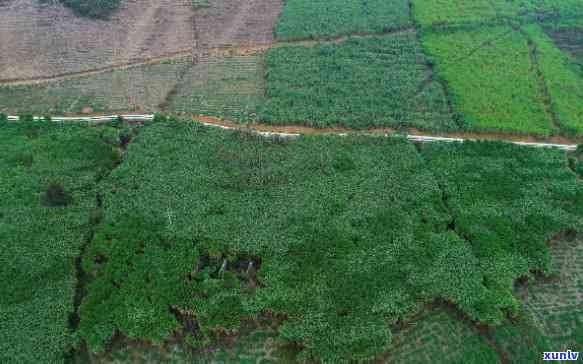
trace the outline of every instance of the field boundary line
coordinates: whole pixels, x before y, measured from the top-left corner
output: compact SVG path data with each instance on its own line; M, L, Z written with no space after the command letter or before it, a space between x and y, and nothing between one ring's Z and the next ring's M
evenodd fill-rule
M295 131L293 127L283 127L280 129L267 125L262 126L237 124L233 122L226 121L211 117L201 116L192 116L192 120L206 126L228 130L247 130L263 136L275 136L292 138L307 134L313 134L315 133L333 135L346 136L350 134L357 135L373 135L396 136L401 135L413 142L453 142L476 141L489 141L496 140L510 143L518 145L542 148L553 148L568 151L573 151L577 149L577 144L548 143L510 140L501 138L495 139L484 139L477 137L468 138L410 134L400 134L390 129L385 129L365 130L361 131L355 130L335 130L317 129L305 127L297 127ZM59 116L51 117L52 122L76 122L74 121L86 122L93 125L101 124L120 119L127 121L152 121L154 118L154 114L120 114L118 115L86 116ZM18 116L10 115L7 120L16 122L20 120ZM34 121L41 121L45 117L37 116L33 116ZM273 130L265 130L268 128Z

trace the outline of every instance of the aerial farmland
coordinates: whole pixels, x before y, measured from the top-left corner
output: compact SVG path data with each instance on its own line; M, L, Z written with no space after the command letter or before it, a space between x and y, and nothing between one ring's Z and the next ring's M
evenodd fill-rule
M179 0L0 0L0 363L537 363L546 360L577 361L583 348L583 3L577 0Z

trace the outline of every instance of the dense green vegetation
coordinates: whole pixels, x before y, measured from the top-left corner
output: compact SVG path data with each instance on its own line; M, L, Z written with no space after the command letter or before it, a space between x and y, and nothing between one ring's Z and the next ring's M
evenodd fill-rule
M463 26L476 27L484 25L502 24L508 20L529 21L541 19L555 19L559 17L583 16L583 4L577 0L521 0L517 1L499 0L412 0L414 18L423 26Z
M2 257L2 338L2 361L59 362L82 338L92 352L103 352L114 337L163 345L173 335L185 345L200 349L228 334L248 332L246 323L267 317L276 331L268 336L300 353L298 358L318 358L330 361L383 357L390 363L411 350L406 338L418 336L425 323L410 335L401 327L435 301L452 303L465 316L483 324L500 325L485 339L465 323L450 322L451 331L471 337L462 351L454 350L447 357L454 361L472 355L476 362L498 361L500 349L512 358L525 359L533 355L520 338L528 337L540 350L550 347L548 339L531 321L532 303L525 314L513 292L514 280L540 272L551 272L547 240L582 229L583 189L562 153L497 143L425 144L420 152L401 138L308 136L295 140L259 137L249 133L213 130L194 123L156 120L129 144L123 162L110 173L119 158L113 147L125 146L132 138L132 131L113 127L60 126L43 122L2 123L1 183L0 240L6 253ZM556 320L581 322L571 309L562 311ZM82 280L77 282L73 259L81 255ZM567 301L576 299L577 281L567 291ZM80 322L77 326L74 300L76 283ZM581 334L575 327L567 340L574 343ZM434 338L434 345L460 345ZM576 165L581 153L575 153L570 166ZM439 314L431 322L448 322ZM562 340L558 335L550 344L557 345ZM203 358L190 350L189 358Z
M371 357L391 343L386 323L407 317L419 309L419 304L441 297L459 304L470 316L491 322L501 315L490 299L468 245L446 229L450 219L442 203L439 189L412 145L400 139L372 138L307 137L293 142L263 139L244 133L222 132L190 124L172 124L151 126L131 144L123 164L113 172L104 185L105 223L88 248L83 265L92 277L81 310L80 332L92 350L102 350L116 330L127 336L159 341L180 326L169 306L195 316L200 328L190 340L201 344L213 337L214 330L236 330L242 317L272 312L288 317L279 330L281 338L304 345L303 355L335 360L352 357Z
M410 25L410 21L407 0L401 0L288 0L276 25L275 34L277 39L282 40L317 38L329 38L354 33L377 33L402 28Z
M491 28L484 28L461 31L430 32L423 36L423 45L436 64L437 73L445 80L450 89L455 109L462 114L467 125L474 130L494 130L518 133L530 133L548 135L555 130L550 117L545 108L544 93L535 70L532 66L532 59L527 39L521 34L505 26Z
M552 101L552 108L559 124L565 132L572 135L579 134L583 134L583 74L579 74L577 69L571 64L569 56L556 47L550 38L546 36L541 27L537 25L530 25L524 29L528 33L535 45L538 65L543 76L546 88Z
M100 130L78 126L58 126L41 122L16 124L0 123L0 243L2 251L0 255L0 342L0 361L7 363L49 363L62 361L66 352L74 343L68 316L74 311L73 305L76 281L74 260L80 253L81 247L91 230L90 221L97 219L96 183L116 162L117 154L100 138Z
M462 145L424 146L430 169L411 145L402 139L375 137L303 137L295 141L265 139L242 132L223 132L192 124L172 123L151 125L131 144L124 161L102 185L105 221L86 251L83 267L91 276L81 308L80 334L94 351L102 351L115 332L134 339L145 339L160 343L183 325L178 312L196 321L197 328L188 332L186 341L200 347L216 337L219 332L236 332L242 318L268 314L286 317L278 330L280 339L302 345L301 357L331 360L372 358L390 346L391 336L387 324L411 318L423 305L439 298L455 303L467 316L488 324L501 323L504 311L518 315L518 304L510 289L516 277L529 276L531 270L548 270L548 253L544 242L557 232L581 227L583 187L578 185L560 153L527 149L509 145L471 143ZM445 205L438 183L445 189Z
M122 0L58 0L66 6L72 9L75 13L85 17L102 19L106 18L114 12L119 6Z
M417 44L414 32L400 35L364 38L351 38L339 44L321 44L310 47L293 46L272 48L267 55L267 80L266 99L258 114L259 120L273 124L298 123L319 127L340 125L357 129L373 127L405 125L440 130L452 129L457 126L452 120L442 86L437 82L431 82L431 75L427 61Z
M499 300L517 308L517 303L511 296L514 280L519 277L527 277L532 271L549 273L550 257L547 242L561 232L580 231L583 223L583 186L576 183L576 177L568 168L564 155L553 150L531 150L508 144L483 142L454 145L431 144L423 147L423 154L442 187L449 207L455 219L455 231L469 241L477 258L487 287L499 295Z

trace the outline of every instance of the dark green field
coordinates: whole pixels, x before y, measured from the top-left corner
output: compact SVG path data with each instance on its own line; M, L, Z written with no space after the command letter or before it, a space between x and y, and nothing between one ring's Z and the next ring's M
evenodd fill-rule
M159 120L139 129L46 124L2 125L4 182L4 202L0 223L5 260L2 311L5 318L3 352L5 360L122 362L138 357L158 361L227 361L234 356L292 362L311 359L329 362L363 359L385 362L418 361L436 355L446 362L534 361L542 350L578 349L581 305L580 270L576 269L583 215L583 186L570 166L577 165L578 153L568 157L564 153L491 142L415 145L397 137L351 136L305 136L295 140L260 137L245 131L221 131L186 122ZM577 257L573 263L556 265L566 248ZM544 284L558 276L565 288L555 292ZM557 326L571 330L567 336L557 335Z

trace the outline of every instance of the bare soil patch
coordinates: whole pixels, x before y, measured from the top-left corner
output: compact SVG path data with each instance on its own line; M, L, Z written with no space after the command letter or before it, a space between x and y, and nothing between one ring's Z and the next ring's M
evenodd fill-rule
M273 31L277 19L283 7L283 0L210 0L210 7L196 11L196 24L199 35L199 43L201 47L220 47L234 45L265 44L271 44L273 40Z
M39 0L12 0L4 3L0 12L0 80L42 78L143 61L172 53L209 47L271 43L274 24L282 6L282 0L211 0L211 8L192 11L191 0L124 0L119 10L107 20L95 20L79 17L59 3L40 4Z

